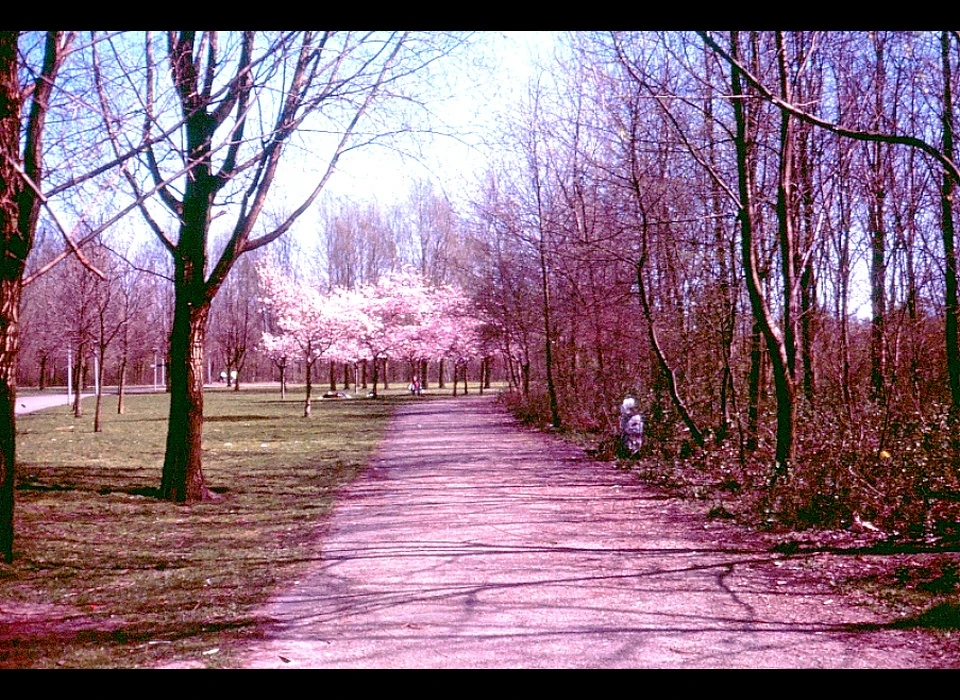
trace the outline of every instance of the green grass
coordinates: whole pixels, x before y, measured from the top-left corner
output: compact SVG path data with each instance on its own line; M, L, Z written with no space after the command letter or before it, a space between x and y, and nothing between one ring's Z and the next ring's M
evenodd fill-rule
M75 419L64 406L18 417L15 563L0 566L0 667L138 667L191 659L207 666L229 666L231 650L259 632L253 612L280 584L293 578L318 556L317 530L336 490L357 476L365 468L396 403L412 399L400 391L387 392L381 400L315 401L312 418L302 419L302 394L292 393L281 403L277 389L210 390L205 397L204 468L207 484L223 497L217 502L182 507L153 497L160 481L168 405L167 394L127 396L125 415L117 416L114 396L105 400L103 433L93 433L92 399L85 402L85 416Z

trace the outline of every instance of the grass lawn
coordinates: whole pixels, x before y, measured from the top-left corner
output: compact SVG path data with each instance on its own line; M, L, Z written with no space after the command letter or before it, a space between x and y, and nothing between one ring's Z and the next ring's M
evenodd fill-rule
M154 494L160 482L168 408L167 394L127 395L125 415L117 416L115 396L105 400L103 433L93 433L93 400L84 402L85 416L75 419L64 406L18 417L15 563L0 566L0 668L98 667L139 667L192 658L210 666L229 666L231 646L258 633L253 610L282 582L292 579L319 554L316 533L332 504L332 493L363 471L396 403L413 399L400 390L386 392L380 400L315 400L312 418L302 418L302 393L292 392L281 402L278 389L247 388L238 393L222 389L208 390L205 400L204 471L208 485L223 496L221 501L186 507L158 500Z

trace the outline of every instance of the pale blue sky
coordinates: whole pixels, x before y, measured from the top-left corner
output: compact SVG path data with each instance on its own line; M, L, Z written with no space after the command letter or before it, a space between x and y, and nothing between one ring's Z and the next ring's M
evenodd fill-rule
M539 58L546 60L552 50L555 32L501 32L486 31L475 34L469 58L479 60L486 68L468 67L470 60L450 61L445 76L451 87L449 98L431 102L430 107L452 133L457 133L462 141L446 136L422 138L424 158L422 163L391 154L383 149L372 148L346 156L328 186L328 194L367 199L375 198L384 203L401 200L414 179L431 179L455 198L460 185L468 183L472 177L482 171L492 145L484 144L503 126L502 115L513 113Z

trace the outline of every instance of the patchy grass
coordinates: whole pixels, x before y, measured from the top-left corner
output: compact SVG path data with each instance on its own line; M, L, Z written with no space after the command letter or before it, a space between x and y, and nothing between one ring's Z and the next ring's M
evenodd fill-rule
M318 556L316 532L336 490L357 476L365 467L395 404L411 398L396 390L379 400L315 401L312 418L304 420L296 392L281 402L277 390L250 389L240 391L210 390L205 398L204 471L208 485L223 496L222 501L183 507L154 498L161 476L168 405L168 395L127 395L125 416L116 415L114 399L106 401L103 433L92 432L92 401L84 404L89 414L77 419L61 407L19 417L15 559L12 565L0 564L0 667L138 667L191 660L205 666L228 665L231 646L258 633L253 610L281 583L292 578Z

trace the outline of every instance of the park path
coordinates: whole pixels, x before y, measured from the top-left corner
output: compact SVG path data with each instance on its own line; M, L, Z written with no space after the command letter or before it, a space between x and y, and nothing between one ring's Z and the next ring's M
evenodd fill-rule
M319 564L259 611L269 622L264 637L235 658L244 667L481 668L550 668L675 667L698 668L824 667L911 668L957 663L932 654L928 636L919 631L887 628L886 620L827 586L809 569L809 558L772 553L762 539L729 523L705 520L705 505L666 498L610 464L591 461L578 450L551 437L520 428L488 397L410 402L395 415L371 468L342 493L325 529Z
M18 415L57 406L65 406L69 404L70 400L65 393L48 394L25 396L18 396L15 405L15 414ZM87 398L94 395L83 394L82 398Z

